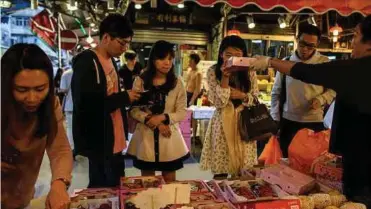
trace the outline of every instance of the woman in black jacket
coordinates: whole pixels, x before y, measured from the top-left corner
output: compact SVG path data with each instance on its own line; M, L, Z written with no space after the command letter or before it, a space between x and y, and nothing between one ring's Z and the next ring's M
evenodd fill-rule
M367 208L371 208L371 159L369 155L371 151L371 99L370 95L371 61L371 15L369 15L357 26L354 37L353 44L354 48L352 54L353 59L336 61L323 64L311 65L300 63L294 63L266 57L258 57L257 61L252 64L252 68L259 70L271 66L281 72L308 83L325 86L336 91L337 95L334 113L331 134L330 151L343 156L343 189L345 194L349 200L363 203L367 205Z

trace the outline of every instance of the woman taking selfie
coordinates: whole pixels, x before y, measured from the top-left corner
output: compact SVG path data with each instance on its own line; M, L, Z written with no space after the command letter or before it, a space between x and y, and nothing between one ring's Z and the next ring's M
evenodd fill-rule
M48 57L37 45L31 44L17 44L8 49L1 59L1 133L2 140L1 153L1 208L14 209L23 208L28 205L34 194L34 186L38 176L45 150L46 150L50 160L52 175L51 188L47 197L46 206L47 209L68 209L69 197L67 190L71 180L72 164L72 154L63 125L63 117L59 103L54 94L53 73L53 67Z
M189 153L180 131L178 123L184 119L186 115L186 93L184 85L181 79L176 77L173 64L175 53L173 49L173 45L165 41L159 41L154 44L151 50L146 71L138 78L134 82L133 89L140 92L149 91L142 97L147 97L153 105L142 108L136 107L132 109L131 116L140 123L138 123L128 149L128 154L134 157L134 166L141 170L143 176L150 176L155 175L155 171L161 171L166 182L171 182L176 180L176 170L183 168L183 160L189 157Z
M239 114L245 106L252 106L259 93L257 82L256 73L252 71L239 71L231 73L225 70L226 61L231 57L247 57L247 50L244 40L237 36L228 36L223 40L219 49L219 55L217 64L209 69L207 75L209 89L208 94L209 101L217 108L209 124L206 134L200 162L202 170L211 170L215 179L223 179L228 177L228 173L234 175L238 173L241 168L247 168L251 167L257 163L257 147L256 142L246 142L242 141L238 131L237 132Z

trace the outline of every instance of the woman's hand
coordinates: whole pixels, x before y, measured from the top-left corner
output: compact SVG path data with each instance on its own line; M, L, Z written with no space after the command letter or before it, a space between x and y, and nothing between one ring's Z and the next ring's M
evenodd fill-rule
M158 127L160 134L167 138L170 138L171 137L171 133L170 126L168 125L160 124Z
M244 100L246 98L247 94L239 90L232 88L231 87L230 98L233 99L237 99Z
M231 74L231 73L226 66L226 62L225 61L221 67L221 69L223 77L229 78Z
M152 129L156 128L157 127L166 119L164 115L163 114L161 115L155 115L150 118L147 122L146 125Z
M46 209L69 209L70 199L69 195L67 191L66 185L62 181L58 180L57 180L52 183L51 188L47 197L46 202Z
M130 101L131 103L140 99L141 95L140 93L134 90L128 90L127 92L129 96Z

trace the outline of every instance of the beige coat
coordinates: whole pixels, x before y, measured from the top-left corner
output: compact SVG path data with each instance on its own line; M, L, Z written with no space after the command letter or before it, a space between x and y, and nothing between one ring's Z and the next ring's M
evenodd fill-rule
M179 126L179 122L185 119L186 115L186 91L181 78L178 78L177 84L175 88L171 90L166 98L164 114L165 113L169 114L170 121L171 137L169 138L163 137L160 133L159 140L159 162L166 162L173 161L185 156L189 151L181 134ZM139 122L136 127L128 149L127 153L133 156L136 156L138 160L150 162L155 162L154 133L154 132L144 124L145 117L149 114L138 108L133 108L130 113L133 118ZM133 90L143 91L143 80L139 77L135 79L133 86Z

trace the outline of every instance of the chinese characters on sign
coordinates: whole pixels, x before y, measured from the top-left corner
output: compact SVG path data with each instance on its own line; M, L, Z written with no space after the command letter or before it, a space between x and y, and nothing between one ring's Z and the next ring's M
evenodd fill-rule
M177 14L165 14L159 13L161 14L157 14L150 17L150 23L159 24L172 24L177 25L182 24L180 25L189 24L189 19L187 15Z

